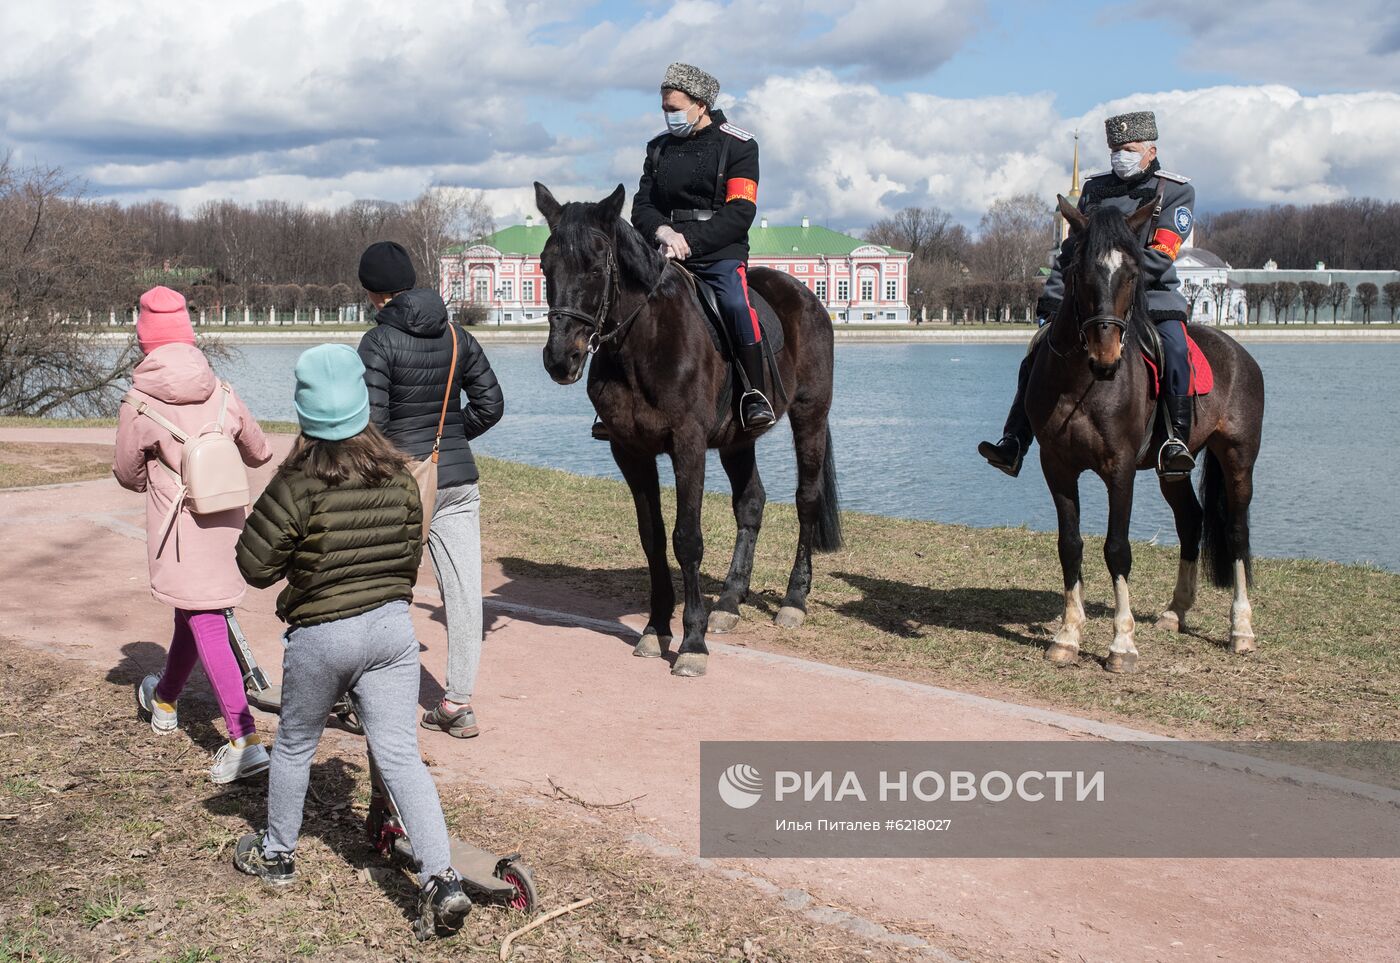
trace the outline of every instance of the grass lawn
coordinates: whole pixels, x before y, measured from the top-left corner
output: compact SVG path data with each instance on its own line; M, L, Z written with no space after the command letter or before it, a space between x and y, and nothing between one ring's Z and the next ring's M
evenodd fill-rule
M1086 540L1085 599L1089 617L1080 664L1057 670L1041 657L1063 607L1054 534L1017 529L981 529L846 513L847 550L816 559L808 622L797 631L780 631L770 624L785 589L797 532L793 506L768 503L750 596L742 612L754 642L822 661L1072 711L1157 731L1204 737L1347 740L1400 738L1400 575L1363 567L1304 560L1256 560L1252 600L1260 650L1250 657L1231 656L1227 648L1230 593L1203 585L1186 635L1157 630L1151 624L1172 593L1176 569L1176 552L1137 543L1132 583L1140 672L1111 676L1098 665L1112 638L1112 589L1094 538ZM485 550L514 578L553 580L645 612L647 582L630 495L620 483L481 458ZM718 594L733 546L734 530L727 495L706 495L704 589L711 603ZM667 492L667 520L674 518L673 493Z
M134 718L130 686L142 671L135 665L116 666L102 682L101 675L0 639L0 826L8 843L0 852L5 898L0 903L0 963L123 959L172 963L221 960L426 961L495 960L503 936L529 922L523 914L494 907L477 907L452 939L417 945L410 932L417 887L403 869L369 850L362 828L368 801L368 779L361 740L325 738L314 766L297 860L298 882L279 892L233 870L230 860L238 835L265 824L266 780L217 788L207 780L211 753L222 740L212 696L191 691L181 701L181 730L159 738ZM450 828L494 852L522 852L534 871L542 913L591 895L597 902L524 935L515 945L512 961L715 961L907 960L908 955L837 928L819 925L770 896L681 860L655 855L622 839L637 826L626 819L600 820L582 809L541 808L535 799L444 781L438 786ZM939 939L930 925L910 922L898 930ZM961 959L985 960L979 953L948 945Z

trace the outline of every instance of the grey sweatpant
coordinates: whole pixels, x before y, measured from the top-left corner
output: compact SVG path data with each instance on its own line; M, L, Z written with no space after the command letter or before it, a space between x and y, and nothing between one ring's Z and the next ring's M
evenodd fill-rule
M281 718L271 756L268 797L268 826L264 844L265 854L294 853L301 826L311 763L332 707L344 691L352 693L381 777L397 808L419 864L421 884L450 866L450 845L438 793L419 752L417 718L420 678L419 648L406 601L396 601L356 616L317 625L290 629L285 636Z
M429 551L443 601L448 639L448 657L445 685L447 701L469 703L475 690L483 643L482 574L480 539L480 497L477 483L438 489L428 541Z

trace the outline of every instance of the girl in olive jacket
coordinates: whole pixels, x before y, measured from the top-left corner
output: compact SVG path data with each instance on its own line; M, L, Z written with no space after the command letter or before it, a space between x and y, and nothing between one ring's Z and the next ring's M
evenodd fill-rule
M332 706L348 691L354 699L384 783L397 806L420 866L420 934L457 930L471 905L450 862L449 840L438 794L418 751L416 719L420 680L419 647L408 610L421 556L422 510L416 483L406 467L406 458L369 421L369 402L362 361L350 346L327 344L307 350L296 364L295 406L303 433L254 508L235 551L239 567L248 584L265 588L286 577L287 585L278 598L277 613L290 626L285 635L281 719L271 756L266 831L244 835L235 850L235 867L277 886L291 882L311 763Z

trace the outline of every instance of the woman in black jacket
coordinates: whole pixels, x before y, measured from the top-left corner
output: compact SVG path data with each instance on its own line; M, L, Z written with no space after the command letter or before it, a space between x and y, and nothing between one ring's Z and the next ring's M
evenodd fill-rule
M448 661L444 700L424 715L421 724L464 739L479 734L471 704L482 648L481 560L478 473L469 443L501 419L505 407L500 387L480 343L459 326L450 324L443 300L436 291L414 287L416 277L407 251L395 242L377 242L363 252L358 277L378 311L376 326L364 335L359 347L370 397L372 422L398 447L417 460L430 456L449 379L455 329L458 361L451 377L456 389L450 392L438 463L439 488L427 543L444 604L448 636Z

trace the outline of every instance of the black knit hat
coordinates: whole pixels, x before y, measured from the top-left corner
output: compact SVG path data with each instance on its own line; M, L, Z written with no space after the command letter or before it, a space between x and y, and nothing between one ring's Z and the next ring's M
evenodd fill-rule
M389 294L412 289L416 282L416 275L408 251L401 245L392 241L381 241L370 245L364 252L360 260L358 273L359 281L365 290L378 294Z

